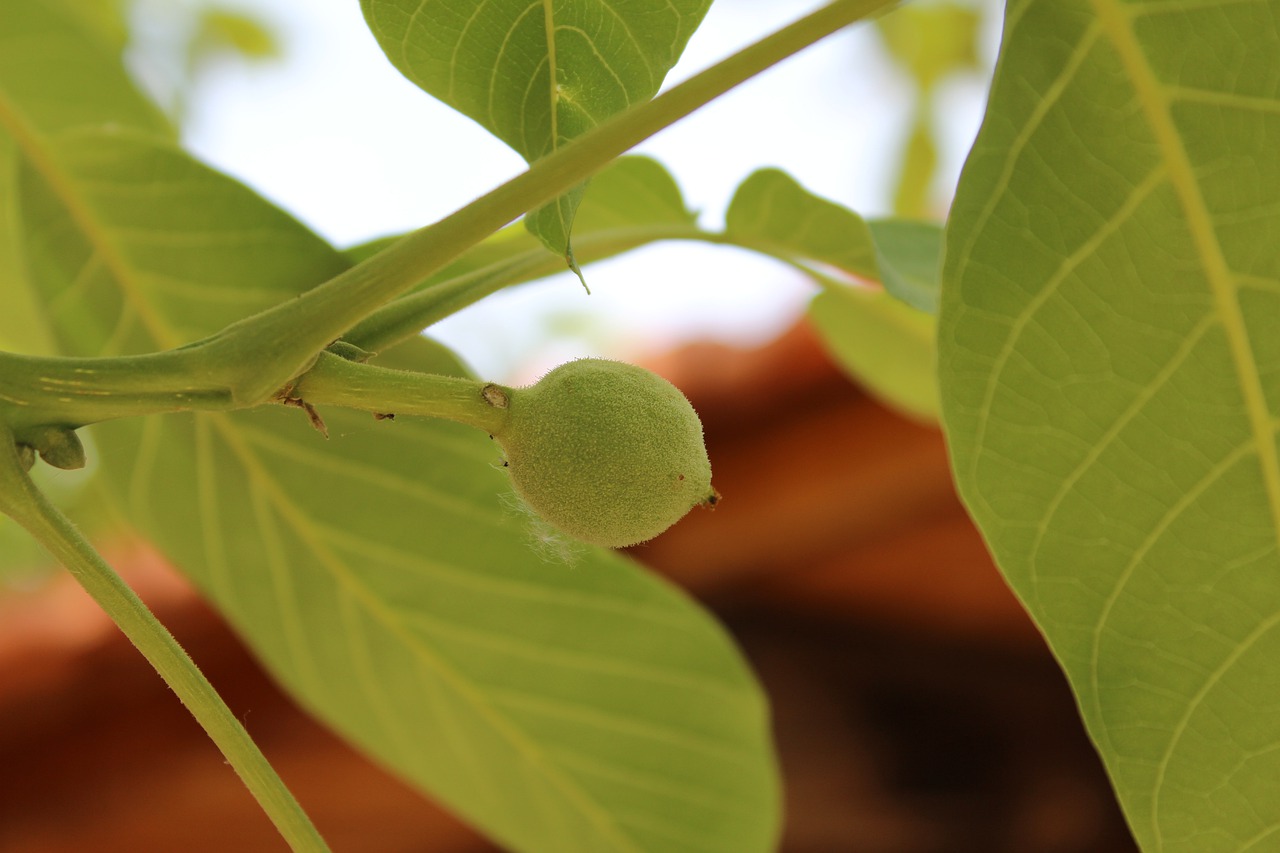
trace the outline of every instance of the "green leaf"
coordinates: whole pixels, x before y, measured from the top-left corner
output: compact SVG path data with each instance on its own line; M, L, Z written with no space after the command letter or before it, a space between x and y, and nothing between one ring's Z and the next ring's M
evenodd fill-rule
M682 595L619 557L593 550L564 562L539 554L538 534L514 507L489 438L464 428L404 419L379 423L364 415L324 411L333 440L326 444L297 412L266 410L228 417L176 418L113 473L132 484L131 513L212 595L296 697L382 762L417 783L510 849L569 851L768 850L777 828L776 795L763 700L733 646L709 618Z
M80 23L66 18L61 4L0 0L0 132L17 138L46 134L86 125L123 125L170 137L172 132L161 112L135 88L125 72L119 56L100 36L84 29Z
M618 556L590 549L564 561L517 509L489 438L453 425L324 411L332 439L324 441L295 409L269 408L250 412L118 421L95 426L104 471L132 522L198 584L300 702L382 762L514 850L597 851L768 850L778 831L778 793L764 699L733 644L710 617L682 594ZM31 155L46 171L29 168L20 188L30 244L29 267L68 354L154 349L211 333L227 321L302 290L345 266L342 258L290 217L165 143L134 134L80 131L44 141ZM452 368L417 341L401 349L428 369Z
M58 3L32 3L2 0L0 16L0 281L5 282L6 311L0 313L0 346L23 352L47 354L56 351L49 328L38 310L35 293L25 278L24 242L18 207L18 184L28 169L27 158L41 155L40 137L84 126L125 125L165 136L171 132L160 111L136 90L124 71L118 52L68 14L68 8ZM110 5L96 2L75 8L77 13L98 23Z
M34 284L28 280L26 237L20 209L19 183L30 178L33 161L47 172L46 179L58 180L56 164L46 161L45 137L81 127L126 126L165 137L171 134L167 121L154 105L136 90L124 70L118 51L68 16L68 8L60 4L28 3L4 0L0 17L0 280L5 282L6 311L0 313L0 346L32 354L51 354L57 351L52 332L42 313ZM76 13L96 21L111 7L106 2L75 6Z
M119 11L110 3L67 5L0 0L0 278L5 284L5 310L0 312L0 348L45 355L56 352L56 344L27 273L27 251L18 186L29 169L28 161L46 154L40 138L79 127L127 126L166 136L170 130L159 110L136 90L120 63L118 45L84 28L81 21L67 16L73 11L103 27Z
M936 423L939 413L936 373L935 318L898 301L883 291L866 288L832 287L819 292L808 308L809 317L833 357L860 384L883 402L917 419Z
M870 220L867 224L875 244L880 280L887 292L906 305L926 314L936 314L938 309L943 241L943 231L939 224L901 219Z
M53 0L62 6L62 13L77 19L91 32L114 50L123 52L129 41L128 0Z
M1276 444L1280 394L1280 90L1280 6L1272 0L1121 5L1116 0L1019 2L1008 6L1004 44L986 120L964 172L949 228L939 335L943 413L959 488L1010 583L1029 607L1064 666L1139 842L1148 850L1194 853L1272 849L1280 819L1280 668L1280 474Z
M20 163L16 145L11 138L0 134L0 282L4 283L5 310L0 311L0 349L31 354L50 355L58 352L51 331L46 324L36 294L25 279L25 264L17 185Z
M360 0L368 24L392 63L419 87L483 125L531 163L634 104L653 97L710 5L710 0L632 0L623 4L598 0L472 0L450 3L429 3L422 0ZM570 251L570 235L582 188L529 215L528 226L555 253L566 256Z
M937 224L895 219L867 221L875 246L883 290L828 285L810 304L809 317L832 355L852 377L883 402L918 420L935 424L939 418L935 316L942 255L942 229ZM912 294L911 304L893 294Z
M170 126L155 106L139 93L123 69L120 53L124 35L119 6L114 0L69 0L65 3L34 3L0 0L0 285L5 303L0 313L0 349L31 354L52 355L62 351L34 270L35 259L24 215L22 185L38 181L32 174L37 167L57 177L58 166L50 158L46 138L79 127L126 126L161 137L171 136ZM40 486L60 505L74 504L82 523L95 533L115 526L101 489L85 487L88 471L45 479ZM31 539L4 518L0 562L6 566L33 564Z
M739 187L725 216L727 241L782 259L813 277L824 289L813 301L808 312L827 347L848 373L886 403L924 421L936 419L937 407L932 311L936 300L942 229L935 225L901 220L866 222L854 212L808 191L787 174L773 168L752 173ZM851 277L883 285L883 291L846 280Z
M921 90L928 91L940 80L953 72L977 70L979 66L976 50L980 16L974 8L944 0L940 2L913 3L896 9L891 13L876 19L875 25L891 55L911 76Z
M235 9L214 6L200 10L189 48L189 63L193 66L214 60L226 54L248 60L257 61L279 58L282 52L278 37L263 20Z
M581 226L592 231L648 226L691 225L696 221L696 214L689 210L676 180L659 162L649 157L632 155L620 158L598 173L588 188L578 215Z
M773 255L798 265L811 265L821 273L821 267L833 268L837 273L872 281L880 280L874 243L869 229L861 217L846 208L811 193L785 172L770 168L754 172L739 185L726 212L725 234L737 244Z
M857 213L808 191L784 171L764 168L745 179L737 190L726 213L725 237L736 245L771 255L794 265L824 282L851 277L881 283L890 294L917 309L931 313L936 309L938 251L941 233L935 225L893 221L870 226Z

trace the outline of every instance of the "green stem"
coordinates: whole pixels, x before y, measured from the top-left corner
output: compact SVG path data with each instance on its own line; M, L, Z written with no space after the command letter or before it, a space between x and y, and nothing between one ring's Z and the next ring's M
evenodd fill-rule
M39 491L26 473L8 425L0 419L0 510L14 519L63 564L155 668L213 740L294 851L328 851L328 847L301 808L228 707L176 640L58 509Z
M202 344L211 365L225 365L224 381L239 404L260 403L308 368L323 348L386 303L431 276L475 244L523 214L570 190L632 147L757 74L832 33L891 5L894 0L836 0L828 5L753 44L650 101L623 112L533 164L529 170L440 221L408 235L375 256L294 299L232 325Z
M368 351L379 352L420 333L424 328L502 289L566 271L562 259L539 247L456 277L434 283L383 306L343 336L343 340ZM660 241L694 241L739 248L772 258L806 275L824 290L844 287L835 278L805 263L805 258L775 247L739 238L732 234L708 231L692 223L632 227L585 234L575 241L575 256L582 266Z
M420 333L424 328L501 289L565 271L563 258L548 252L540 243L528 250L458 276L434 283L385 305L345 334L343 340L367 350L377 352ZM705 232L692 222L627 227L585 234L575 240L575 256L583 266L651 243L667 240L698 240L721 242L721 236Z
M351 361L325 352L298 382L292 393L310 405L334 405L364 410L380 414L410 415L448 419L495 434L500 433L506 422L511 389L491 383L467 379L393 369Z
M27 356L0 351L0 414L22 442L29 428L53 425L73 428L121 417L194 410L225 410L233 407L232 395L205 374L203 361L193 349L185 348L136 356L92 358Z
M290 301L231 325L203 341L164 352L121 358L79 359L37 358L0 353L0 413L24 444L32 432L50 426L71 428L113 418L193 409L226 410L265 402L311 366L323 349L354 326L353 342L372 350L417 332L425 325L502 287L560 269L561 260L548 254L487 271L411 297L377 317L378 308L419 284L506 223L577 185L631 147L747 79L827 35L891 4L892 0L836 0L829 5L754 44L665 93L610 120L538 162L521 175L432 226L413 232L368 260ZM646 234L612 235L593 248L585 238L579 254L601 257L658 239L718 239L691 226Z

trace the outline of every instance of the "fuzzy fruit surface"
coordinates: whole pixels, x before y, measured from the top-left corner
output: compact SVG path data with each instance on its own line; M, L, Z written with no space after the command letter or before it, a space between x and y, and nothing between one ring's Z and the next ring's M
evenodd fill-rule
M651 539L683 517L693 506L710 501L714 495L700 419L684 395L666 380L641 367L609 360L583 359L558 366L533 386L513 390L508 424L496 437L506 454L509 473L518 495L541 517L563 531L588 543L621 548Z

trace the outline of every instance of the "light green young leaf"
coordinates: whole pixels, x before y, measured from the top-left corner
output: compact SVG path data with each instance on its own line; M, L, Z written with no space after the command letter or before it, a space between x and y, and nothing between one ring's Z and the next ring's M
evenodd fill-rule
M422 0L360 0L366 20L392 63L416 85L483 125L531 163L632 105L653 97L710 5L710 0L633 0L624 4L592 0L471 0L449 3L429 3ZM553 252L566 257L570 252L570 235L582 188L529 215L528 226Z
M919 419L934 420L937 414L932 317L878 290L853 286L834 279L830 272L879 279L895 293L904 293L929 306L936 298L942 229L933 224L896 220L862 221L856 214L804 190L785 174L771 170L748 178L732 205L727 233L718 234L699 229L673 178L657 162L644 158L624 158L602 173L591 183L579 215L578 252L584 264L658 240L675 239L728 243L783 259L810 274L828 290L813 301L810 313L833 354L852 375L889 404ZM351 343L378 351L498 289L558 272L562 268L520 229L509 229L480 244L424 285L423 289L362 323L346 337ZM355 261L376 252L386 241L378 241L348 251Z
M852 376L888 404L920 419L934 420L937 414L933 320L929 313L936 303L942 232L937 225L899 220L865 221L854 212L809 192L786 173L772 168L752 173L739 187L726 214L726 237L731 243L775 256L810 274L824 289L811 303L809 314L831 353ZM846 281L850 277L881 283L883 291Z
M931 224L888 221L870 227L857 213L808 191L787 173L777 169L762 169L746 178L737 190L726 213L725 236L734 244L769 254L811 272L820 279L831 280L833 271L839 278L853 277L882 284L892 296L928 314L936 310L937 288L936 268L941 230Z
M1280 8L1271 1L1121 4L1115 0L1017 1L1008 6L1004 44L986 121L965 169L948 232L940 336L943 412L959 488L1009 581L1028 606L1064 666L1139 842L1151 851L1202 853L1273 850L1280 819L1280 546L1280 472L1276 444L1280 391Z
M942 229L937 224L895 219L867 221L866 225L874 242L882 290L830 284L812 300L807 314L833 357L852 377L884 403L918 420L935 424L940 417L936 373L936 309L942 250ZM916 303L929 306L927 312L893 295L911 293Z
M815 296L808 309L810 319L832 356L860 384L882 401L914 418L927 422L937 422L939 415L936 373L935 318L895 299L882 290L846 287L829 287Z
M811 193L788 174L778 169L768 168L754 172L739 185L726 212L725 234L738 244L768 253L802 266L807 264L821 271L825 266L846 277L851 276L870 281L880 280L873 238L863 219L848 209Z
M768 851L778 831L777 785L763 697L731 641L698 605L622 558L593 550L559 561L515 506L490 439L457 426L324 411L332 439L323 440L296 410L125 420L96 426L104 470L132 521L201 587L300 702L373 755L513 850L596 851ZM49 175L29 169L22 186L31 270L67 354L138 351L189 340L329 276L344 260L285 213L165 144L131 134L81 131L49 140L37 152ZM438 352L421 364L439 370ZM421 358L422 341L405 348Z
M189 64L193 67L228 55L252 61L260 61L279 58L283 50L278 37L266 23L253 15L230 7L210 6L200 10L189 49Z
M943 0L940 2L907 4L875 20L875 27L893 59L906 70L921 91L927 92L948 75L956 72L973 71L979 68L977 48L981 15L971 6Z
M936 223L897 219L870 220L867 224L875 244L880 280L886 291L904 304L929 315L936 315L938 308L943 242L943 228Z

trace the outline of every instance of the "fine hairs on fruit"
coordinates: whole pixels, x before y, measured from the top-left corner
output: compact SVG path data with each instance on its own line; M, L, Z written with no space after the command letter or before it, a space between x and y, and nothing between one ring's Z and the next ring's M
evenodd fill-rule
M684 395L666 380L643 368L611 360L589 358L562 364L531 386L511 390L503 401L509 413L504 427L493 435L502 447L515 491L530 508L558 529L588 543L617 548L644 542L667 529L696 505L716 502L700 419Z

